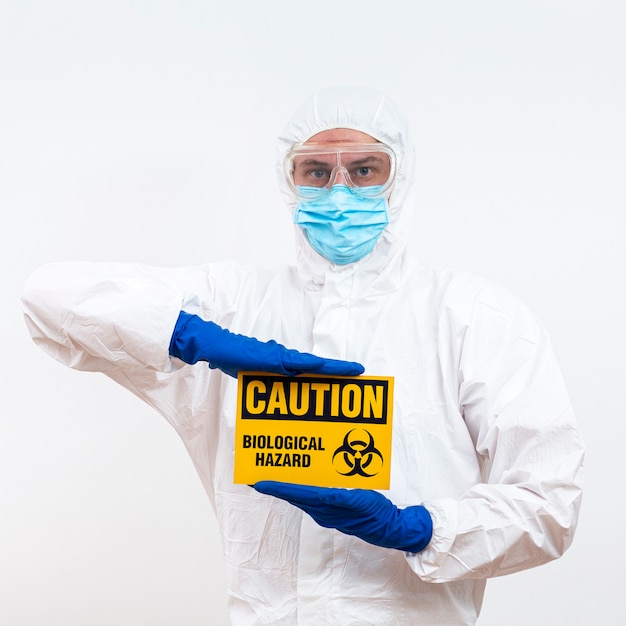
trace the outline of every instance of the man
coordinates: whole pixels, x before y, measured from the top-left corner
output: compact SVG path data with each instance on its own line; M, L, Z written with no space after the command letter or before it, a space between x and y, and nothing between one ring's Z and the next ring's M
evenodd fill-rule
M340 87L320 91L302 105L279 138L277 164L281 189L296 225L297 265L273 272L234 263L170 269L120 264L64 264L44 267L33 274L22 295L27 321L35 341L56 358L75 368L103 372L156 408L181 435L212 502L223 537L231 617L234 624L474 624L480 610L486 579L539 565L562 555L573 539L580 504L583 449L562 379L544 329L530 312L507 292L488 282L462 273L419 265L406 250L412 215L414 153L405 120L385 96L372 90ZM391 488L383 493L361 490L331 490L264 482L253 487L233 484L233 436L236 406L236 374L240 369L295 374L313 372L354 375L364 371L368 374L395 377Z

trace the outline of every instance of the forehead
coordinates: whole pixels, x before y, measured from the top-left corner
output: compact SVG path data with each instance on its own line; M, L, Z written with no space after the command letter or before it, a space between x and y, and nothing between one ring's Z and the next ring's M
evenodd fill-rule
M363 132L344 128L337 128L323 131L314 135L307 140L303 145L319 145L317 146L331 145L338 142L361 143L379 143L375 138Z

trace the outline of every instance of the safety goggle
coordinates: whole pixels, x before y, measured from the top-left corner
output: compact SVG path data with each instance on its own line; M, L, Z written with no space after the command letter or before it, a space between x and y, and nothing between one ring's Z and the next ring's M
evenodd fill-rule
M346 185L356 194L366 197L381 197L388 193L395 179L396 163L394 152L383 143L338 143L331 146L325 146L301 144L295 146L286 156L284 163L285 176L290 187L296 196L307 199L318 198L329 192L334 185Z

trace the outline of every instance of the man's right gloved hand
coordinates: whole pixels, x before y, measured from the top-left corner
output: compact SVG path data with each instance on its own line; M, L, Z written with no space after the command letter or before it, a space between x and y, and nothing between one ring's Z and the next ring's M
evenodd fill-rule
M232 333L212 322L204 321L200 317L181 311L170 342L169 354L191 364L206 360L211 368L217 368L236 378L239 371L260 371L293 376L304 373L352 376L364 373L363 366L355 362L328 359L286 348L274 341L262 342L254 338Z

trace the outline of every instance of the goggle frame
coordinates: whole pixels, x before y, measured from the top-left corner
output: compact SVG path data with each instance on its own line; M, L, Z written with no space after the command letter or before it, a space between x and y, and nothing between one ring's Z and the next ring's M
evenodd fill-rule
M379 142L371 143L338 142L332 145L319 145L303 143L295 144L286 155L283 164L284 176L291 191L300 199L313 199L322 197L331 191L337 171L342 171L344 178L352 184L348 186L353 193L369 198L379 198L390 194L396 177L396 156L394 152L388 145ZM368 186L360 187L353 182L346 167L341 164L341 153L357 154L362 153L377 153L383 153L389 157L390 172L386 182L374 193L367 193ZM305 194L300 191L294 180L294 165L296 157L319 154L320 155L336 155L337 164L332 168L328 183L319 187L319 194L315 194L312 187L307 186Z

